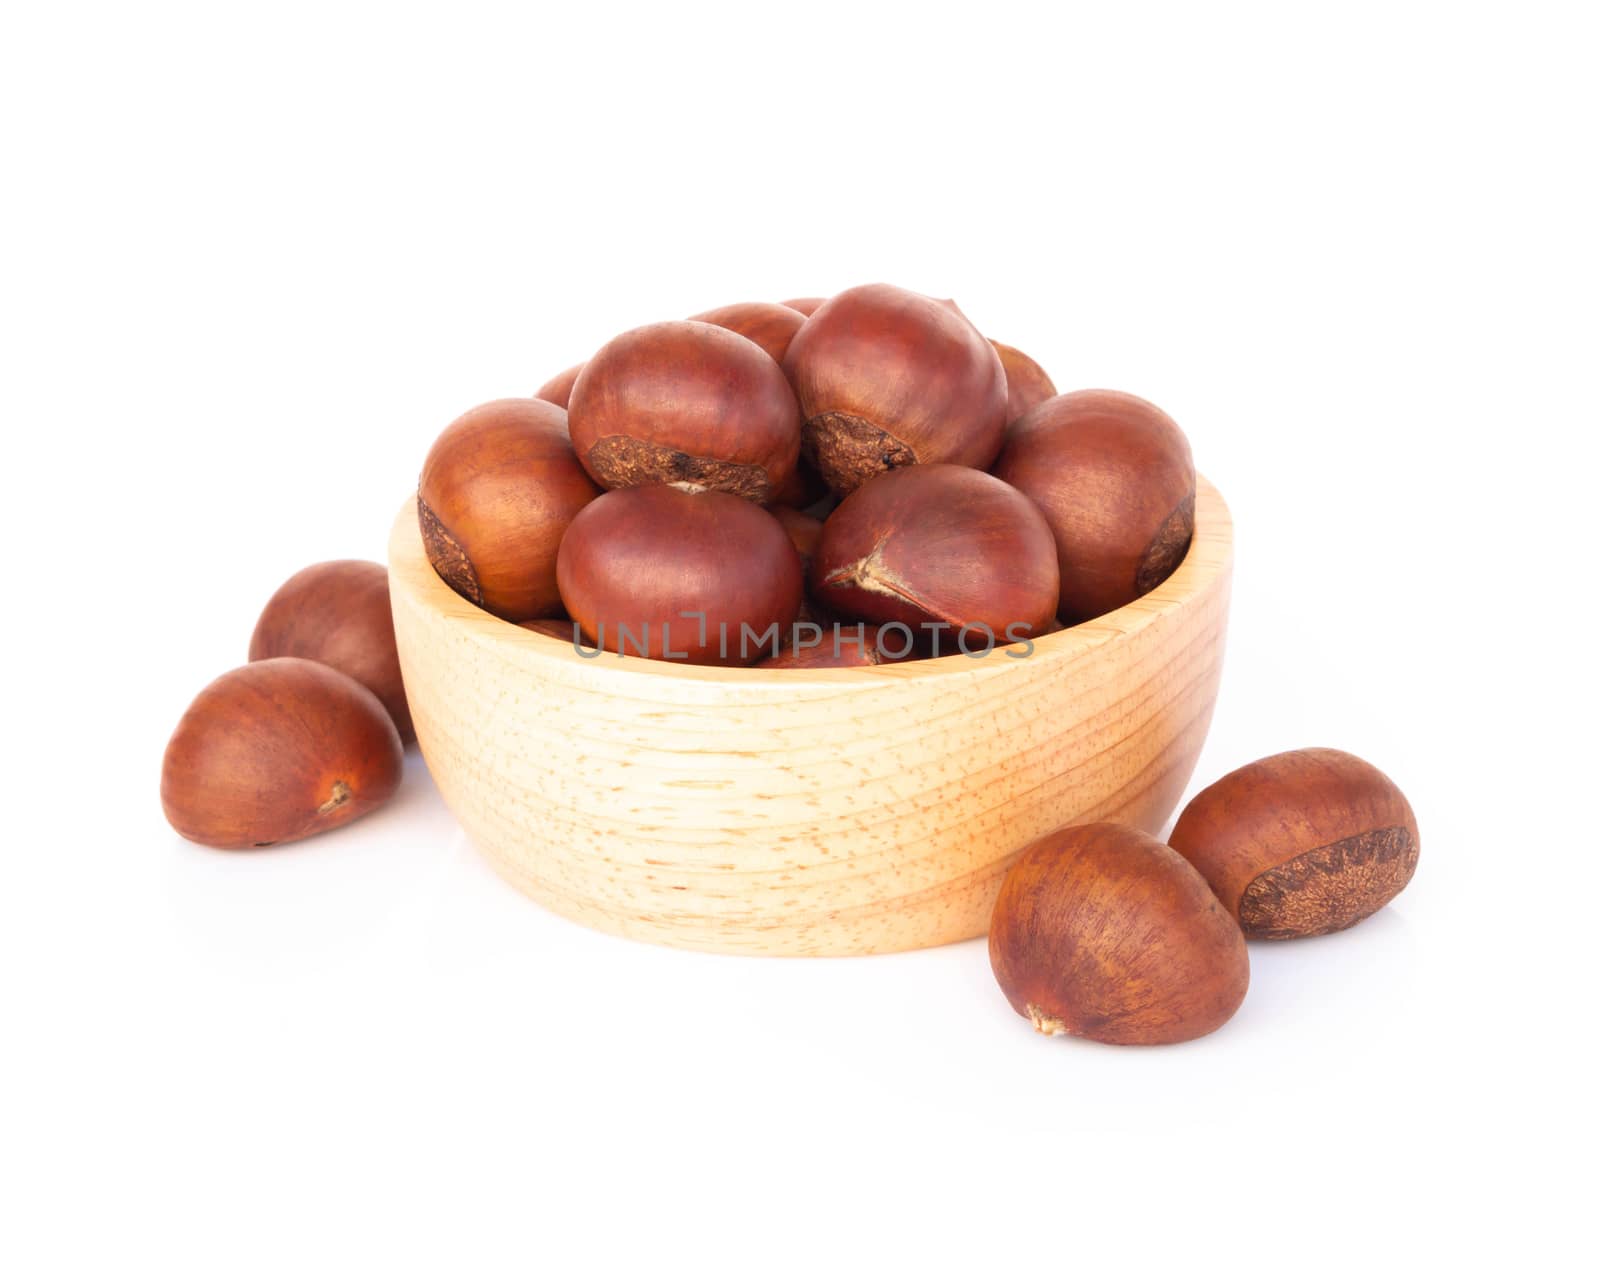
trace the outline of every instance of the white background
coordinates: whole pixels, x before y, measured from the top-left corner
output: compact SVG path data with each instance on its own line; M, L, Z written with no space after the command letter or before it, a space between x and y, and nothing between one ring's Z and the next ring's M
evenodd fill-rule
M8 6L0 30L5 495L6 807L0 880L0 1256L14 1266L769 1264L1378 1264L1461 1256L1571 1263L1592 1189L1595 851L1593 613L1597 312L1594 46L1577 6L653 6L649 8L162 4ZM259 605L300 565L346 555L377 557L434 433L476 401L527 392L625 327L737 300L819 294L879 278L957 300L985 331L1035 354L1062 387L1113 386L1149 396L1177 417L1238 520L1237 580L1223 693L1194 789L1255 756L1303 744L1339 745L1382 765L1411 796L1424 836L1418 878L1393 907L1347 935L1252 950L1253 988L1234 1022L1198 1044L1140 1052L1035 1037L994 988L982 942L864 961L768 962L677 953L592 934L544 913L498 881L462 839L414 753L398 801L353 828L300 847L236 856L187 845L166 827L156 797L161 748L191 695L242 658Z

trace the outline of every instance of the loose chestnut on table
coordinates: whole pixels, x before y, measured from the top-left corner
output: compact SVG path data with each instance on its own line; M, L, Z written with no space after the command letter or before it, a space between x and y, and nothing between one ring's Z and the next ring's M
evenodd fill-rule
M342 560L315 564L296 573L276 591L260 614L249 645L249 662L279 657L299 657L323 663L352 677L377 695L391 715L404 745L416 739L406 698L394 636L387 568L372 561Z
M995 347L952 305L883 283L849 289L833 297L812 314L792 339L783 365L801 405L805 453L831 489L842 497L885 470L914 464L953 463L987 470L999 452L1006 424L1007 387L1004 368Z
M744 302L724 306L694 315L689 320L711 324L734 332L754 342L780 365L794 335L806 320L805 315L789 306L764 302Z
M489 402L462 415L438 437L425 460L418 485L417 512L429 559L441 577L467 600L508 621L519 622L560 612L560 601L555 572L556 556L563 534L578 512L601 493L576 459L567 432L565 412L539 399L514 398Z
M613 339L586 363L573 388L567 419L577 457L598 483L611 489L654 484L681 484L733 493L761 504L769 501L792 475L800 450L799 405L779 365L751 340L719 326L693 321L673 321L637 328Z
M557 570L564 607L592 643L613 653L692 664L747 665L773 653L799 611L802 597L801 561L785 529L774 516L749 501L717 490L686 490L667 485L648 485L612 491L586 507L574 520L561 544Z
M1045 1035L1065 1034L1115 1044L1164 1044L1191 1040L1212 1032L1235 1014L1250 982L1248 956L1240 929L1200 876L1179 854L1146 833L1115 823L1072 826L1049 835L1026 849L1004 878L991 920L989 950L995 977L1012 1007Z
M1330 933L1355 925L1388 904L1409 882L1417 866L1420 842L1415 817L1405 796L1383 772L1355 756L1334 749L1304 749L1271 756L1233 771L1199 793L1184 810L1171 834L1170 844L1200 872L1249 938L1286 939Z
M1043 512L1055 538L1060 567L1060 618L1069 625L1103 615L1151 591L1169 576L1183 558L1193 533L1196 477L1188 440L1170 417L1150 403L1130 394L1101 389L1061 394L1038 404L1011 425L993 474L1031 498Z
M1042 513L1023 495L989 474L965 467L933 463L887 472L857 489L827 518L810 569L810 593L827 608L874 623L903 623L921 637L947 626L952 642L963 631L987 632L971 649L1043 636L1056 611L1058 580L1055 545Z
M403 770L403 748L392 719L378 698L355 680L319 662L287 657L250 662L218 678L199 694L182 717L164 753L160 797L169 823L184 837L213 847L248 848L291 842L338 827L383 805L398 788Z

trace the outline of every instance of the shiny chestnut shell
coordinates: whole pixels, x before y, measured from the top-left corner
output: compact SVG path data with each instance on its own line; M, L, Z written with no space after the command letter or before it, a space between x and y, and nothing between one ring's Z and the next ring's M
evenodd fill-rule
M276 658L248 663L216 679L195 698L176 727L164 754L161 784L162 807L173 828L187 839L218 848L249 848L299 840L344 824L384 804L399 786L403 768L403 746L388 711L372 692L348 676L321 663L298 658Z
M1056 395L1057 391L1050 377L1036 361L1020 350L998 341L990 340L1000 357L1005 374L1007 389L1006 417L1008 424L1019 418L1035 405Z
M1170 417L1149 402L1130 394L1104 390L1087 390L1054 396L1031 409L1009 427L1005 446L992 472L1031 498L1043 512L1055 538L1060 567L1060 618L1069 624L1093 618L1131 602L1163 582L1183 560L1194 529L1195 471L1188 440Z
M1343 751L1313 748L1277 754L1236 769L1199 793L1182 812L1169 843L1200 872L1249 938L1286 939L1336 932L1357 924L1389 903L1410 881L1417 866L1420 843L1416 819L1406 797L1381 770Z
M792 474L800 449L798 405L780 367L755 342L707 322L677 321L637 328L613 339L586 363L573 388L568 420L573 446L581 462L599 484L611 489L653 484L682 484L734 493L758 503L768 502Z
M580 363L566 369L553 377L537 390L535 397L555 405L565 410L569 404L571 391L585 363Z
M556 556L562 536L575 515L601 492L578 463L568 438L564 411L539 399L515 398L490 402L464 414L441 433L425 460L417 488L419 525L429 560L444 581L469 601L509 621L519 622L559 612L560 600L555 575Z
M986 628L1001 642L1042 635L1056 609L1058 576L1053 539L1042 514L1026 497L988 474L966 467L936 464L893 470L858 488L827 518L810 569L810 591L820 603L841 613L875 623L903 623L922 636L930 624L944 623L956 630Z
M627 655L700 664L749 664L771 654L796 618L802 599L801 562L782 524L749 501L716 490L690 491L658 484L613 491L596 500L575 519L561 546L557 570L565 608L595 646Z
M1103 823L1067 827L1029 846L1005 876L991 919L989 950L994 975L1012 1007L1041 1033L1071 1035L1114 1044L1162 1044L1191 1040L1211 1032L1231 1018L1244 998L1249 979L1248 955L1239 928L1198 874L1180 855L1147 834L1118 824Z
M755 343L777 362L781 363L794 335L806 321L805 315L788 306L763 302L743 302L724 306L694 315L690 320L714 325L738 334Z
M373 561L341 560L311 565L292 576L271 597L259 617L249 645L248 660L252 662L279 657L299 657L323 663L350 676L377 695L393 719L404 744L415 739L395 642L387 569Z
M1001 447L1006 420L1007 379L997 351L955 306L883 283L849 289L830 299L810 316L790 343L784 366L801 404L805 453L832 490L844 496L884 470L915 464L950 463L988 469Z

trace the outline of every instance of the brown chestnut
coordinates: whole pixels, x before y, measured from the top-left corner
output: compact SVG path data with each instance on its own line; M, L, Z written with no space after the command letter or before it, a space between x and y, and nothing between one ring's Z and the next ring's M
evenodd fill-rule
M1037 362L1016 348L997 341L991 341L1001 360L1007 384L1007 400L1006 417L1008 424L1014 421L1040 402L1058 394L1049 376Z
M323 663L354 678L378 696L393 719L404 744L416 739L407 701L395 642L387 569L373 561L341 560L312 565L296 573L275 592L261 613L249 644L248 660L252 662L279 657L299 657Z
M302 839L346 823L384 804L398 788L403 768L403 746L388 711L368 688L329 666L302 658L285 657L251 662L218 678L202 691L185 712L165 750L160 796L168 822L184 837L209 846L229 848L259 847Z
M564 607L595 646L624 655L702 664L750 664L774 652L799 609L803 592L800 560L782 524L750 501L716 490L687 490L669 485L648 485L613 491L594 501L575 518L561 545L557 570Z
M1041 508L1054 534L1060 563L1060 617L1071 625L1122 607L1157 586L1177 568L1186 553L1194 528L1195 470L1188 441L1171 418L1151 403L1127 393L1088 389L1055 396L1032 408L1011 426L993 474L1026 494Z
M693 316L688 320L712 324L743 336L760 346L775 361L781 363L794 335L806 321L805 315L785 305L762 302L743 302L720 307Z
M830 487L843 496L886 469L921 463L950 463L988 469L1001 447L1006 420L1006 377L997 351L953 305L882 283L842 291L819 308L792 338L784 364L802 408L804 452Z
M560 602L555 575L556 555L562 536L575 515L601 493L578 462L568 439L565 414L560 408L540 399L516 398L490 402L464 414L441 433L425 460L417 489L419 522L429 560L444 581L468 600L509 621L521 621L559 612Z
M825 297L803 297L785 300L781 302L783 306L794 310L808 317L816 311L825 301Z
M1240 930L1195 870L1171 848L1132 827L1101 823L1068 827L1029 845L1004 878L991 920L988 950L996 979L1013 1008L1043 1034L1065 1034L1115 1044L1166 1044L1194 1039L1214 1031L1234 1015L1250 981L1248 957Z
M1416 868L1420 845L1416 821L1407 799L1387 776L1367 762L1339 750L1314 748L1281 753L1241 767L1203 790L1184 808L1169 843L1199 871L1249 938L1284 939L1329 933L1349 928L1382 908L1408 884Z
M766 503L790 476L798 458L800 439L798 405L779 365L748 338L705 322L677 321L637 328L611 340L585 366L573 388L568 421L573 445L581 462L599 483L613 490L643 484L682 484L734 493L758 503Z
M560 407L564 410L568 407L572 388L579 374L583 370L584 363L579 363L561 372L545 383L533 396Z
M823 525L821 520L784 505L773 505L767 509L784 528L801 560L803 569L808 567L820 541Z
M1058 576L1054 543L1042 514L1027 498L994 477L968 467L932 463L888 472L856 490L827 518L810 571L811 591L819 602L846 615L876 623L904 623L920 636L942 629L987 631L987 641L1009 642L1042 635L1056 609ZM961 641L965 652L979 649Z
M578 624L569 618L545 618L518 623L522 628L552 637L577 647L594 647L591 641L584 637Z
M913 656L913 647L908 638L901 638L899 632L881 632L877 626L858 623L816 623L817 631L806 630L803 618L796 628L797 638L777 654L758 664L763 669L799 669L844 668L882 665L909 659Z
M832 496L826 485L809 462L801 455L791 475L774 493L772 502L801 510L810 509L827 500L831 500Z

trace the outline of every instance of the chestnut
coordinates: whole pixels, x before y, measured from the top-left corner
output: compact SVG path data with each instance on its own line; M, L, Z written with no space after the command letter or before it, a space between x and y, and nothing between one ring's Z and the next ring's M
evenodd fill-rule
M822 521L805 513L784 505L773 505L767 509L784 528L801 560L803 569L808 568L819 544L823 526Z
M1287 939L1346 930L1382 908L1408 884L1417 866L1420 843L1416 821L1408 801L1392 781L1373 765L1340 750L1313 748L1277 754L1236 769L1202 791L1188 804L1173 829L1169 843L1199 871L1248 938Z
M750 339L705 322L674 321L638 328L612 339L585 366L573 388L568 421L573 445L581 462L600 485L615 489L644 484L682 484L734 493L758 503L768 502L794 471L800 444L798 405L779 365Z
M832 497L826 485L802 454L790 476L773 494L772 502L802 510L812 508Z
M1188 441L1172 419L1154 405L1131 394L1104 390L1086 390L1057 395L1035 406L1012 424L993 474L1025 494L1041 508L1054 534L1060 563L1060 617L1069 624L1087 620L1123 606L1156 587L1176 569L1186 553L1194 528L1195 470Z
M783 362L803 412L803 449L831 489L843 496L883 470L914 464L953 463L987 470L1001 448L1006 420L1006 378L998 352L953 305L882 283L848 289L824 303L795 334Z
M798 669L843 668L880 665L907 659L912 655L911 641L895 632L884 632L874 625L839 623L816 623L816 632L804 628L803 619L795 632L803 637L790 642L783 650L759 664L761 669Z
M808 317L816 311L825 301L825 297L804 297L785 300L781 302L783 306L794 310Z
M1016 348L997 341L990 340L1000 357L1007 384L1007 399L1006 418L1009 425L1040 402L1058 394L1049 376L1037 362Z
M1115 1044L1166 1044L1194 1039L1214 1031L1236 1013L1250 981L1248 958L1241 931L1195 870L1172 849L1136 829L1109 822L1066 827L1028 846L1005 876L990 920L989 951L995 977L1013 1008L1043 1034L1065 1034Z
M695 315L688 320L712 324L743 336L760 346L775 361L781 363L794 335L806 321L805 315L788 306L763 302L745 302L732 304Z
M594 648L594 645L583 634L577 623L568 618L545 618L518 623L522 628L552 637L576 647Z
M579 363L561 372L549 380L534 394L535 397L560 407L564 410L568 407L572 388L579 374L583 370L584 363Z
M405 745L416 739L406 697L395 641L387 569L373 561L341 560L312 565L296 573L272 595L259 617L249 644L248 660L252 662L279 657L299 657L323 663L346 674L372 691L387 708Z
M568 439L565 414L559 407L539 399L516 398L493 401L467 412L442 432L424 462L418 486L418 517L428 557L442 579L469 601L509 621L522 621L558 612L561 605L555 576L556 553L565 530L575 515L601 493L579 464Z
M282 657L252 662L223 675L203 690L184 713L167 746L163 761L160 796L168 822L185 838L217 848L248 848L295 841L342 825L386 803L401 782L404 750L390 714L370 690L338 670L309 659Z
M874 623L902 622L921 635L949 626L953 638L968 630L987 631L983 652L994 642L1011 642L1043 634L1056 608L1058 579L1054 540L1042 514L1026 497L994 477L972 468L932 463L888 472L856 490L826 519L810 572L811 591L819 602L838 612ZM963 651L979 652L977 645L962 641Z
M803 572L795 549L779 520L749 501L721 491L648 484L614 491L596 500L576 516L561 545L556 572L566 610L596 646L623 655L702 664L749 664L775 651L801 605Z

